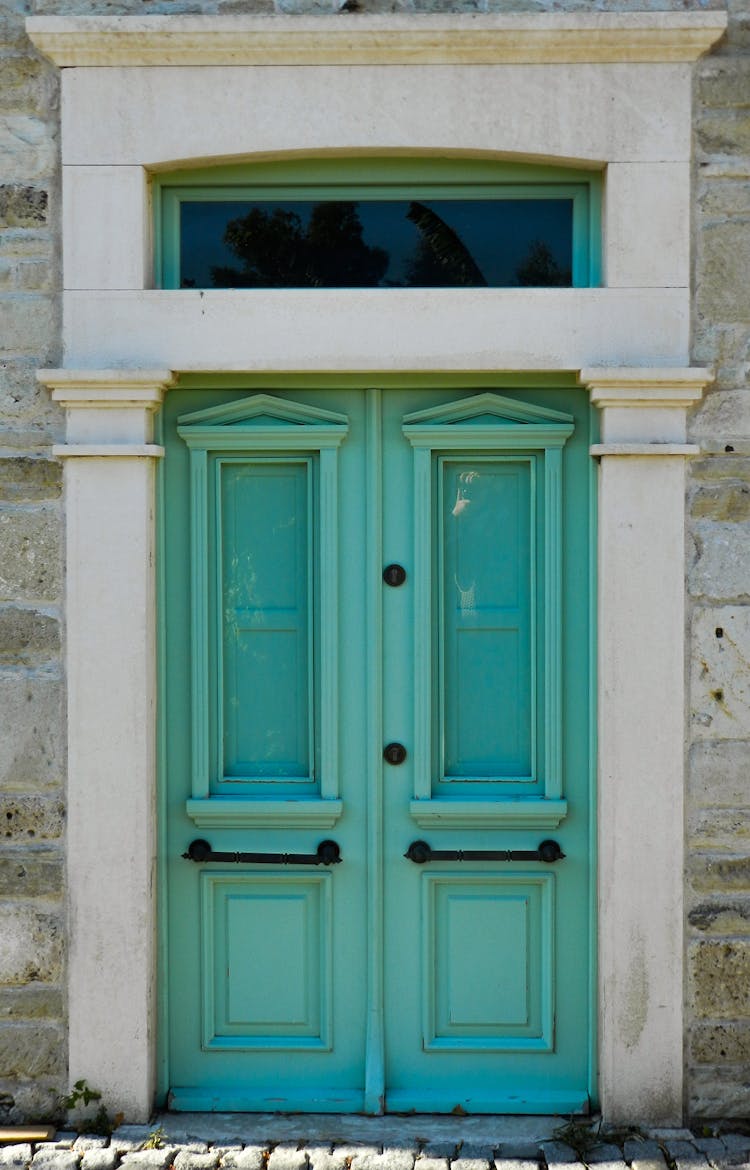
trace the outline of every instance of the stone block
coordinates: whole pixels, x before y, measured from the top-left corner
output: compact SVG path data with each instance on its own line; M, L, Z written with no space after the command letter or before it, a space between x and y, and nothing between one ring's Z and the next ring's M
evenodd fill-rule
M41 1148L36 1151L32 1163L32 1170L78 1170L82 1155L72 1150L54 1149L47 1149Z
M440 1140L430 1140L422 1147L422 1158L446 1159L453 1160L457 1155L458 1149L458 1145L456 1141Z
M94 1134L80 1134L75 1140L73 1144L73 1149L77 1152L82 1153L88 1150L101 1149L108 1146L108 1138Z
M119 1155L113 1148L102 1148L100 1149L92 1149L86 1150L83 1154L81 1165L82 1170L113 1170L118 1160Z
M58 90L57 71L47 62L37 57L19 53L14 55L4 55L1 66L3 83L0 89L0 112L47 117L55 110L58 100Z
M557 1140L552 1141L544 1141L539 1144L548 1166L551 1164L568 1164L578 1162L578 1156L575 1150L565 1142Z
M22 457L15 458L0 458L0 500L17 503L51 499L60 497L62 489L62 465L58 462L49 459Z
M740 182L736 178L730 179L715 178L704 182L701 186L698 201L698 213L706 219L750 216L750 182Z
M729 390L745 386L750 358L750 325L746 323L727 323L708 317L698 316L694 322L692 353L695 363L711 365L715 369L718 387Z
M750 120L743 109L732 110L728 108L716 113L705 113L697 119L695 130L696 152L699 159L713 158L717 156L734 157L750 155Z
M60 784L63 772L65 751L63 699L61 681L53 675L40 673L33 675L20 671L0 671L0 706L6 731L0 738L0 791L12 792L50 789Z
M174 1161L175 1170L214 1170L219 1161L219 1154L215 1151L198 1152L193 1150L181 1149L178 1153Z
M690 505L690 514L697 519L707 519L729 523L748 522L750 518L750 483L730 482L719 484L702 486L691 494Z
M719 1067L713 1066L706 1066L691 1069L688 1078L688 1088L687 1111L693 1120L718 1118L746 1118L748 1111L748 1094L750 1090L746 1067L740 1066ZM724 1164L743 1162L744 1158L728 1154Z
M38 227L47 223L49 197L47 189L34 186L19 184L0 184L0 228L19 228Z
M704 808L689 811L687 824L688 840L692 849L703 851L747 852L750 848L750 817L746 808L713 810Z
M692 889L700 893L714 893L719 894L741 892L750 892L750 855L730 856L696 853L689 857L687 870Z
M700 107L714 109L750 107L750 58L741 57L711 58L701 61L696 71L696 97Z
M3 945L0 949L0 984L25 984L33 982L52 983L60 982L62 971L63 921L58 914L36 908L33 904L17 904L0 902L0 936L3 940Z
M750 1018L750 941L734 939L725 941L703 941L691 943L688 950L688 966L694 1015L699 1019L709 1018L714 1020Z
M747 570L750 560L750 524L730 524L701 520L693 522L690 534L695 548L695 555L688 572L689 591L693 597L720 602L750 599L750 574Z
M0 1021L10 1020L61 1019L64 1011L62 991L58 988L32 984L22 987L0 987Z
M33 840L40 841L59 839L63 833L65 821L65 805L59 797L39 796L29 796L21 794L0 794L0 834L8 840L16 842Z
M22 1170L30 1165L32 1157L32 1150L29 1144L22 1143L20 1144L15 1144L4 1147L0 1146L0 1170Z
M382 1153L366 1151L355 1154L351 1161L351 1170L412 1170L415 1164L416 1148L405 1147L385 1148ZM484 1161L484 1170L487 1170L488 1161ZM269 1159L269 1170L271 1169Z
M724 606L720 607L699 607L694 611L692 627L692 655L690 689L691 725L694 739L739 739L750 733L750 606ZM750 573L746 573L747 579L746 587L750 588Z
M19 851L0 856L0 897L36 897L63 896L63 859L60 853L40 855Z
M655 1170L662 1170L665 1164L664 1154L661 1147L656 1141L629 1139L624 1142L623 1149L625 1160L634 1166L638 1166L640 1170Z
M731 1022L724 1024L696 1024L692 1030L690 1040L690 1052L693 1060L700 1064L725 1064L750 1063L750 1023Z
M61 591L61 518L57 509L51 508L22 508L0 513L0 600L40 600L57 601Z
M67 1057L65 1036L60 1026L45 1021L6 1023L0 1029L0 1079L30 1079L61 1076L65 1070Z
M698 237L698 254L696 306L700 314L718 321L747 323L750 318L750 290L742 277L750 264L750 230L738 231L738 223L733 220L716 222L704 225ZM737 130L743 124L742 136L750 154L750 118L737 119ZM723 117L714 129L723 135L728 129L727 120ZM706 142L706 131L704 127L698 131L698 140Z
M750 742L728 740L715 743L705 741L692 744L689 756L688 779L688 801L691 806L710 808L715 807L734 808L750 805Z
M449 1170L449 1158L429 1157L420 1156L416 1161L414 1170ZM317 1168L311 1161L312 1170L317 1170Z
M32 609L28 609L15 606L0 606L0 665L31 665L60 655L60 624L57 617Z
M121 1164L123 1170L164 1170L172 1164L176 1151L175 1146L164 1146L157 1149L141 1149L124 1153Z
M6 175L12 174L16 183L32 185L55 175L58 163L57 136L51 133L49 121L24 113L7 113L0 116L0 157L4 157L4 171Z
M704 935L750 935L750 898L722 898L700 901L690 907L687 918L690 928Z
M54 297L48 294L24 293L3 294L0 300L0 329L6 356L14 358L35 358L42 365L46 365L49 359L47 355L52 355L57 347L57 333L60 306Z
M268 1170L307 1170L307 1156L304 1150L299 1150L297 1142L281 1142L269 1153L267 1164Z
M265 1165L266 1151L266 1146L248 1145L244 1149L230 1150L221 1158L221 1165L227 1170L262 1170Z

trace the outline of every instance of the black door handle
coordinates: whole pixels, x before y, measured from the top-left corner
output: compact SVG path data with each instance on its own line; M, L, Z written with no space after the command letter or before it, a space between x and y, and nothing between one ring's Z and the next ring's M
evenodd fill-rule
M223 862L247 864L286 865L323 865L328 866L340 863L342 859L339 846L335 841L325 840L319 844L314 854L240 852L229 852L213 851L211 845L203 839L195 839L181 857L197 863L210 862Z
M541 861L550 864L562 859L566 856L556 841L552 840L542 841L536 850L433 850L426 841L416 840L409 845L404 857L417 864L423 864L434 861Z

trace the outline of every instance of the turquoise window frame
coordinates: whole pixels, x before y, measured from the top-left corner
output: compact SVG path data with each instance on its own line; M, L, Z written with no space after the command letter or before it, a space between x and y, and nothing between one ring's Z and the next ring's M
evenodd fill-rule
M472 159L330 158L323 159L289 160L186 170L155 176L152 182L154 222L154 286L163 289L180 289L180 209L182 202L261 200L344 200L371 201L409 199L569 199L573 202L572 288L596 287L601 284L601 208L602 174L598 171Z

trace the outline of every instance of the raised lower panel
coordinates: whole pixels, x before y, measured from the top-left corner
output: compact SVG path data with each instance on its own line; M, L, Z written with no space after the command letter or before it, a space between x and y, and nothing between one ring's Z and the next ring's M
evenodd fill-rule
M423 875L422 927L423 937L423 1044L427 1051L552 1051L554 1046L553 917L554 875L528 876L517 874Z
M211 1050L330 1050L331 1044L332 963L331 958L331 875L323 873L309 876L250 874L243 876L201 873L202 933L202 1047Z

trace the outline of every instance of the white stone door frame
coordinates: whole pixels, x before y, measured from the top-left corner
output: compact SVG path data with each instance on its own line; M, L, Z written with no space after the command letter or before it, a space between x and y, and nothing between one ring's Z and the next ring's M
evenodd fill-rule
M63 80L64 302L66 368L38 374L67 412L67 439L54 452L64 460L67 539L69 1022L71 1080L83 1076L132 1119L147 1118L156 1082L156 797L155 462L164 452L153 443L153 415L178 373L192 371L388 371L483 372L575 371L601 412L598 538L598 897L599 1069L601 1106L607 1121L679 1122L683 1108L683 763L685 738L684 617L684 460L698 449L685 443L687 409L699 399L711 373L689 364L690 63L722 34L723 13L596 14L581 16L295 18L33 18L27 23L35 44L65 68ZM162 291L151 288L148 174L184 161L278 156L298 152L406 152L474 154L606 166L604 288L552 290L422 290L273 293ZM253 112L244 120L234 116L237 102ZM342 46L358 65L339 65Z

